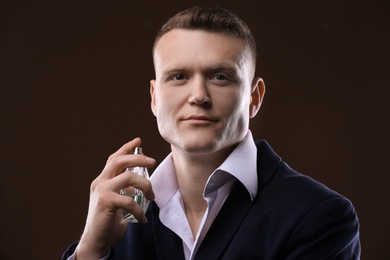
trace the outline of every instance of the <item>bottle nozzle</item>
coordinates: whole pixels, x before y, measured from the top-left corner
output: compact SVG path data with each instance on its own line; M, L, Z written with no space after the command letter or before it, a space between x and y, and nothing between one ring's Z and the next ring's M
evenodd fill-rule
M134 154L142 154L142 148L140 147L136 147L134 151Z

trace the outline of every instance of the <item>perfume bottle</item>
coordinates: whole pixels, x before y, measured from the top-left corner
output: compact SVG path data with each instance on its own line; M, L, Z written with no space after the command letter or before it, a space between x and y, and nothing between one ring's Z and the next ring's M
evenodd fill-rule
M149 204L149 200L147 200L144 196L142 191L132 187L127 187L129 188L124 188L120 190L120 194L122 195L131 197L143 210L145 213L147 209ZM149 179L149 175L146 167L138 167L128 168L125 170L133 172L147 179ZM124 209L122 209L124 219L130 222L131 223L137 223L138 221L134 216L134 215L128 212ZM136 147L134 151L134 154L142 154L142 148L140 147ZM122 174L126 174L126 172L125 173Z

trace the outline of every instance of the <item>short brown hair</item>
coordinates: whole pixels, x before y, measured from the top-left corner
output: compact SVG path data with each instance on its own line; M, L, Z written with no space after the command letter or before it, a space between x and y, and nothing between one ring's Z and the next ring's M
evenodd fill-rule
M168 32L174 29L205 30L211 32L223 33L244 40L248 45L251 51L255 64L256 60L256 43L252 33L247 24L240 19L237 15L225 9L217 7L208 7L196 6L191 8L181 11L169 19L161 28L156 36L153 49L161 37Z

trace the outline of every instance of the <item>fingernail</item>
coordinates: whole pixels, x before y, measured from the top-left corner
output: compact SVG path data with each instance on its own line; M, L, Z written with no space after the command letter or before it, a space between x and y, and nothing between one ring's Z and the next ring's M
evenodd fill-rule
M146 160L149 162L155 162L155 159L148 157L146 157Z

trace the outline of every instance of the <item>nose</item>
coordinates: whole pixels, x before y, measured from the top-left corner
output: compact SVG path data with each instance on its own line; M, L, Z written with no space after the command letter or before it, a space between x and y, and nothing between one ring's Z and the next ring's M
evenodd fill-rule
M193 84L191 86L191 94L188 101L192 104L201 105L208 105L211 103L211 99L208 90L207 85L205 81L201 79L196 79L198 80L194 80Z

